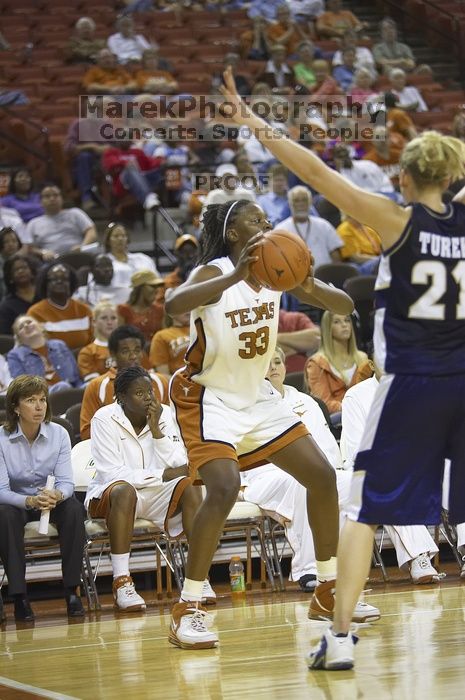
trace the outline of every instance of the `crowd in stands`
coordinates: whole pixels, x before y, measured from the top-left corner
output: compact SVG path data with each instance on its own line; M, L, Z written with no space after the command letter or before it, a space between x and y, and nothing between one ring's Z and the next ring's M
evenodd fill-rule
M46 179L41 185L25 163L11 171L8 188L0 202L0 334L11 337L11 348L0 359L0 395L13 387L5 426L0 429L0 452L20 420L24 436L34 433L29 413L14 413L31 391L44 396L40 434L50 439L63 467L55 489L38 497L12 471L7 499L3 498L4 482L0 483L0 527L12 518L11 507L21 508L26 519L46 504L54 509L58 530L78 521L75 539L64 544L73 553L63 577L69 615L83 614L76 591L76 561L84 537L79 526L84 513L77 505L63 506L73 498L68 443L49 420L49 395L70 388L83 389L79 438L88 439L96 429L102 461L86 501L95 516L116 518L128 512L127 493L113 488L113 501L99 498L120 477L108 474L114 457L109 445L127 423L132 442L156 462L144 440L150 436L161 439L157 415L146 426L144 417L128 409L132 381L150 387L157 401L168 405L168 380L182 366L189 339L189 315L166 315L164 303L172 288L183 283L196 263L204 211L208 205L247 199L260 205L274 227L298 234L312 251L315 268L334 263L352 263L360 275L376 275L381 249L378 232L337 210L282 166L260 142L241 128L235 138L197 140L195 144L181 138L124 139L101 142L94 136L92 115L69 121L61 146L72 191ZM62 53L64 65L79 72L80 90L124 103L131 96L151 100L199 93L200 81L186 85L188 63L165 57L158 33L139 29L138 16L161 10L172 13L180 28L187 13L244 11L218 62L190 68L187 75L206 77L209 94L218 94L223 66L234 65L240 91L270 109L269 125L300 141L360 188L402 202L398 183L401 149L423 128L417 115L434 111L436 88L429 66L418 66L410 46L398 40L398 27L390 17L380 22L378 42L373 43L366 33L369 28L337 0L212 0L178 3L161 0L128 0L121 2L113 29L103 36L92 16L82 16L75 22ZM339 421L346 393L374 375L373 363L359 347L352 318L326 313L321 318L283 294L278 341L287 371L303 373L307 393L320 400L334 424ZM178 173L173 202L183 212L185 230L174 242L175 269L161 275L152 257L129 249L131 230L123 221L107 222L99 237L95 223L102 177L116 203L129 196L144 212L155 212L165 198L168 168ZM128 517L123 534L112 541L115 599L120 609L146 607L142 598L135 593L126 560L131 530ZM356 138L355 119L348 111L334 117L327 105L327 97L358 101L364 120L377 105L371 140ZM164 509L177 490L182 508L172 513L175 533L179 531L179 519L192 508L196 497L179 474L159 494ZM17 564L8 571L17 619L32 618ZM299 123L290 107L292 98L304 96L316 108ZM77 270L60 256L83 249L92 251L91 263ZM465 141L465 113L458 105L448 130ZM162 460L164 468L183 467L183 453ZM190 179L190 168L206 174L198 188ZM140 514L155 513L132 492ZM0 50L9 52L12 36L0 37ZM6 544L0 536L0 557L7 568ZM200 120L202 133L208 134L213 124L206 118ZM117 387L118 378L128 368L136 371ZM295 580L314 575L312 569L303 567ZM20 382L23 375L39 377L34 383ZM41 476L54 469L52 457ZM433 545L417 555L435 553ZM191 123L200 126L197 113Z

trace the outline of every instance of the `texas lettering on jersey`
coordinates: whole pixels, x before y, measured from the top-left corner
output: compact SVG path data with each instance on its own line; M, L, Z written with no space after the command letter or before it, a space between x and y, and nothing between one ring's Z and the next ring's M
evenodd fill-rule
M259 306L243 308L232 311L225 312L225 316L230 322L232 328L234 328L256 324L264 320L269 320L275 317L275 302L265 302Z

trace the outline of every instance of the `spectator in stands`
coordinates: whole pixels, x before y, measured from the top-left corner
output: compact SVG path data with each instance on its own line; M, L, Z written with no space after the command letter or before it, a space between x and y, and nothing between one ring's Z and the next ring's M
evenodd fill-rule
M104 151L102 159L102 169L112 177L114 194L119 200L129 191L147 211L159 207L160 201L154 190L163 183L163 173L161 169L164 159L147 156L142 149L134 144L128 137L115 143Z
M13 324L16 318L21 314L25 314L33 302L35 297L35 282L37 265L35 259L21 254L15 254L7 259L3 267L5 278L4 278L7 294L0 304L0 333L12 335L13 329Z
M220 186L209 191L204 200L203 205L202 212L204 212L206 207L211 204L217 204L224 203L240 199L247 199L254 202L256 200L255 193L252 188L244 188L239 183L238 172L236 166L231 163L225 163L218 166L215 172L215 176L219 179Z
M92 308L102 301L112 300L114 304L123 303L127 298L128 290L127 286L116 286L113 281L114 279L114 268L112 260L108 255L100 254L94 258L91 270L89 273L86 284L79 287L72 297L86 304Z
M131 94L137 90L137 85L130 75L127 70L118 64L116 58L109 49L105 48L98 53L97 60L97 65L88 69L84 75L82 81L83 88L90 94L111 94L118 95Z
M408 72L412 71L415 67L415 61L411 48L405 44L397 41L397 27L395 22L389 18L385 18L380 24L381 42L377 43L373 48L373 55L377 65L385 74L389 74L390 70L394 68L400 68Z
M348 215L344 213L343 220L337 229L337 233L343 242L343 246L340 250L341 257L346 262L355 263L362 274L375 274L379 263L379 257L381 253L381 242L378 233L373 229L357 221Z
M296 372L303 371L304 366L308 357L319 349L320 341L320 330L306 314L298 311L288 311L280 308L277 341L285 356L285 363L287 372Z
M398 188L400 168L400 157L406 142L400 134L391 132L384 126L377 126L374 130L374 137L363 159L376 163L389 178L394 187Z
M28 375L18 377L9 385L6 400L6 420L0 431L0 556L9 582L9 592L14 600L14 613L16 622L30 622L34 620L34 614L28 599L25 577L24 527L28 522L40 520L42 510L50 510L50 520L58 529L62 563L63 580L68 616L81 618L85 613L77 590L80 584L85 538L84 520L85 516L83 505L74 497L73 473L71 463L71 445L67 430L52 421L47 384L43 378ZM55 483L52 489L45 488L48 475L55 476Z
M348 144L340 143L334 147L333 154L333 160L335 167L341 175L361 188L371 192L377 192L393 198L396 196L393 186L389 178L378 165L371 161L367 160L353 160L350 154Z
M223 66L220 72L213 75L211 89L213 94L217 94L219 88L223 83L223 71L230 67L234 72L237 90L242 97L250 94L251 88L249 80L246 76L242 75L240 71L239 64L240 57L239 53L228 52L224 58Z
M141 252L129 252L128 248L130 240L129 233L123 224L116 222L112 222L107 227L104 233L103 246L105 252L112 261L114 272L112 282L115 287L129 289L132 275L137 271L146 270L150 270L159 276L158 272L153 259Z
M77 287L77 276L73 269L63 263L51 263L40 270L37 278L36 291L36 297L39 301L31 306L27 314L42 323L49 339L55 339L64 341L70 349L80 348L92 341L92 313L90 307L72 298L73 294Z
M315 396L323 400L331 414L340 413L342 400L349 387L373 375L373 365L365 353L358 350L351 317L324 311L321 321L321 345L320 350L308 359L304 369L305 379L308 391Z
M168 318L166 327L156 332L151 340L149 357L151 365L157 372L170 378L172 374L185 364L184 359L185 353L189 345L190 335L190 311L184 314L174 315Z
M377 97L373 87L374 83L374 77L368 68L360 68L355 71L352 84L347 91L347 95L352 97L353 100L363 104L369 100Z
M292 94L294 91L294 77L292 69L286 62L286 47L280 44L276 44L271 47L270 53L271 55L259 80L269 85L272 89L274 93L285 94Z
M355 60L356 56L354 48L345 48L342 53L342 62L333 68L333 77L341 87L345 93L348 91L354 81L355 73Z
M269 182L270 187L268 193L257 196L257 203L265 212L267 218L274 227L281 221L290 215L290 210L288 200L288 172L286 168L280 164L272 164L268 170Z
M139 329L143 334L148 345L154 334L163 327L164 317L164 305L157 298L158 290L164 286L164 280L151 270L142 270L133 274L131 278L131 291L127 303L119 304L117 308L120 323L133 326Z
M403 110L398 108L396 96L389 92L384 93L384 98L386 113L386 126L390 134L399 134L407 141L411 140L417 135L417 131L411 117Z
M272 21L276 19L277 9L285 3L285 0L251 0L248 11L248 16L253 19L258 16L264 17L267 21Z
M316 29L319 37L323 38L336 39L340 39L349 28L359 33L364 26L351 11L342 9L342 5L341 0L327 0L326 5L326 10L318 16L316 23Z
M0 355L0 394L3 395L5 394L8 387L12 380L7 361L6 360L3 355ZM0 622L1 620L1 610L0 612Z
M7 259L19 252L22 246L22 243L18 235L13 228L8 226L0 229L0 298L4 296L5 292L4 275L4 264Z
M185 234L176 239L174 247L174 251L178 263L174 270L166 275L164 279L164 288L165 292L169 289L177 287L185 281L195 265L199 250L199 242L193 235Z
M294 20L299 23L307 24L314 34L314 23L316 19L324 10L324 0L287 0L287 4L291 11Z
M389 74L390 83L391 85L390 90L396 98L398 107L408 112L422 112L429 110L419 90L415 87L406 85L407 79L405 71L400 68L393 68Z
M114 391L114 381L118 371L127 367L142 366L144 355L145 338L140 330L131 326L119 326L111 334L108 340L108 349L114 365L104 374L92 380L87 384L82 401L80 420L80 435L82 440L90 438L90 422L97 410L103 406L114 402L115 398ZM154 372L150 372L154 394L157 400L165 404L169 403L167 378Z
M312 204L312 195L309 189L304 186L297 185L288 191L288 200L291 216L276 223L275 227L293 232L300 236L311 250L314 258L314 269L321 265L341 260L340 250L343 244L334 227L326 220L318 216L313 216L309 214Z
M95 467L95 473L88 489L85 502L92 517L106 519L110 540L110 554L113 572L113 594L116 608L123 613L144 610L146 606L144 599L137 594L129 569L130 549L135 518L145 518L175 538L184 532L189 536L193 519L201 501L201 491L193 486L188 474L186 451L176 437L169 409L161 406L154 396L149 374L140 367L129 367L118 373L115 382L116 402L100 409L92 419L91 440L91 452ZM206 579L203 590L215 595Z
M116 57L120 64L125 64L131 59L141 60L144 51L150 48L150 43L141 35L136 33L132 17L124 16L117 20L116 24L117 32L109 37L107 44L109 49Z
M104 48L106 43L104 39L100 39L95 36L96 25L93 19L89 17L82 17L76 21L74 33L68 41L64 51L67 61L71 63L96 63L99 52Z
M110 335L118 326L118 318L116 306L109 301L101 301L93 308L93 317L94 339L91 343L82 348L79 353L77 362L80 374L84 382L88 382L93 379L105 373L113 366L113 362L110 356L108 348L108 340Z
M240 55L243 60L268 60L270 56L271 43L268 38L267 32L268 26L267 20L263 17L258 15L253 18L253 27L241 33L239 40L239 51Z
M310 90L316 85L316 79L313 70L313 64L316 54L314 43L307 40L299 44L297 48L298 52L298 60L293 67L295 82L299 85L301 85Z
M61 253L69 252L70 250L79 249L83 246L91 244L98 240L94 223L85 212L78 208L63 208L63 199L61 191L58 186L50 184L43 187L41 191L41 200L44 210L44 215L31 219L27 225L24 241L27 245L29 252L39 255L44 260L51 260Z
M315 84L309 91L312 97L324 97L337 95L341 95L341 89L335 79L331 76L330 65L328 61L320 59L313 61L313 70L315 77Z
M75 357L64 342L59 340L48 340L41 323L27 315L20 315L12 325L16 343L14 348L8 352L7 359L11 375L15 377L25 374L41 376L45 379L51 393L74 387L80 387L82 383Z
M465 112L461 111L455 115L453 120L452 127L452 135L460 140L465 141Z
M135 75L138 90L142 92L153 94L174 94L178 92L178 83L172 74L166 70L160 67L160 61L158 51L150 48L143 51L142 59L142 65Z
M303 41L311 38L305 31L303 27L293 20L290 9L285 3L277 8L276 15L276 21L269 25L267 32L268 39L270 44L274 45L278 44L285 47L287 56L290 57L296 54L299 44Z
M375 79L376 73L375 61L372 52L366 47L357 45L358 41L358 37L357 32L352 29L347 29L341 37L341 48L334 53L332 62L334 67L340 65L343 61L342 53L345 49L352 48L355 50L355 69L365 68L368 69Z
M23 244L26 230L26 226L22 220L20 216L16 210L8 207L5 207L0 204L0 229L9 228L13 229L19 237Z
M40 193L33 191L33 182L29 170L22 168L12 173L10 180L8 194L2 198L1 202L4 206L15 209L21 217L23 222L26 223L32 219L43 214L44 210L41 202Z
M99 167L102 153L108 148L108 144L90 140L98 137L98 119L94 116L76 119L70 124L64 145L64 151L71 161L71 167L73 182L79 191L81 202L81 208L87 213L96 206L96 200L94 195L96 184L96 177Z

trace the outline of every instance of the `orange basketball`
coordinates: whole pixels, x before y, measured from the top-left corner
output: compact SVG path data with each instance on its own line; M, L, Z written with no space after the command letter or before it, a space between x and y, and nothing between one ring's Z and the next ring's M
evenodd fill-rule
M305 243L297 234L284 230L277 229L265 233L262 239L252 253L259 258L250 267L252 273L259 283L264 287L278 291L287 291L299 286L309 274L311 262L311 254Z

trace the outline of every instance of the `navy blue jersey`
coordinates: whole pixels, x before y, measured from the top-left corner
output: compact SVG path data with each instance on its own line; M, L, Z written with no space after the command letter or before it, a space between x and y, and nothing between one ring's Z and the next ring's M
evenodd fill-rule
M454 203L447 205L445 213L439 214L420 204L413 204L411 217L400 238L393 247L383 254L376 283L375 358L378 365L389 374L446 375L465 372L465 205Z

